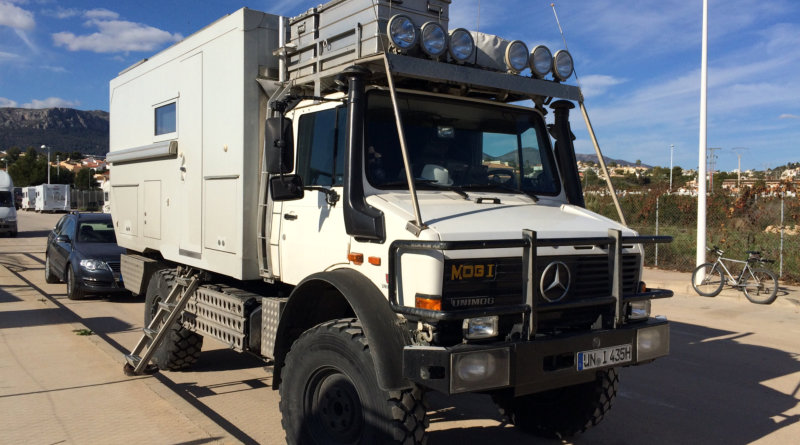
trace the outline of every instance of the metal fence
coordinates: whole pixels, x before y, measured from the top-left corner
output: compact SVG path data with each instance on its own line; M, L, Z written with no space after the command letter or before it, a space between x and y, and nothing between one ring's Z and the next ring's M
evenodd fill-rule
M88 211L96 211L101 209L104 203L104 199L103 190L79 190L71 189L71 208L75 210Z
M800 201L796 195L784 193L758 194L746 191L739 195L720 193L709 195L707 199L706 214L707 247L718 246L725 251L725 257L745 259L747 250L761 251L763 258L776 260L770 268L783 280L800 283ZM673 237L673 243L645 247L645 265L680 271L691 271L695 267L697 223L697 197L672 194L663 194L643 192L620 192L618 197L628 225L642 234L668 235ZM611 197L607 192L587 191L585 197L587 208L615 220L619 219Z

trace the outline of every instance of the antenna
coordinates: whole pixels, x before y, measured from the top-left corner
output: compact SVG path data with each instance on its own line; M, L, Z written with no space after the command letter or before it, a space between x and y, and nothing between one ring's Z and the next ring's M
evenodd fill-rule
M476 29L476 33L479 32L480 24L480 14L481 2L482 1L478 0L477 10Z
M551 3L550 5L553 11L556 22L566 50L569 51L568 45L559 19L555 7L555 3ZM577 70L573 65L573 70L578 87L582 90L582 86L578 75Z

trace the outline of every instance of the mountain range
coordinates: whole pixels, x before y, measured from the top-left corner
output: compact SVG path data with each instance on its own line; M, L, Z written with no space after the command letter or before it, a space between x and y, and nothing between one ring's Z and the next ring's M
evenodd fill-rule
M106 155L109 147L109 113L104 111L85 111L67 108L32 109L18 108L0 108L0 150L6 150L13 147L17 147L24 151L29 147L40 148L43 144L55 151L68 152L78 152L88 155Z

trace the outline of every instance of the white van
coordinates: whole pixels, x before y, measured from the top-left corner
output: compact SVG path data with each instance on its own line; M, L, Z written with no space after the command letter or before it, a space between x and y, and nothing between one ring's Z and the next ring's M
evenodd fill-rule
M67 184L42 184L35 187L36 189L35 211L40 212L70 212L70 186Z
M14 199L14 188L12 178L4 171L0 171L0 234L4 234L8 233L11 237L16 237L18 229L17 226L17 216Z

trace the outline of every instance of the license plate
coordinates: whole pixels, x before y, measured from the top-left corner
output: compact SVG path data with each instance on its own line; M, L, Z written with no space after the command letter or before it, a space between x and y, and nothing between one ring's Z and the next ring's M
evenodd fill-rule
M632 361L632 344L626 344L612 347L579 352L577 354L577 370L579 371L609 366L615 366L621 364L627 363Z

